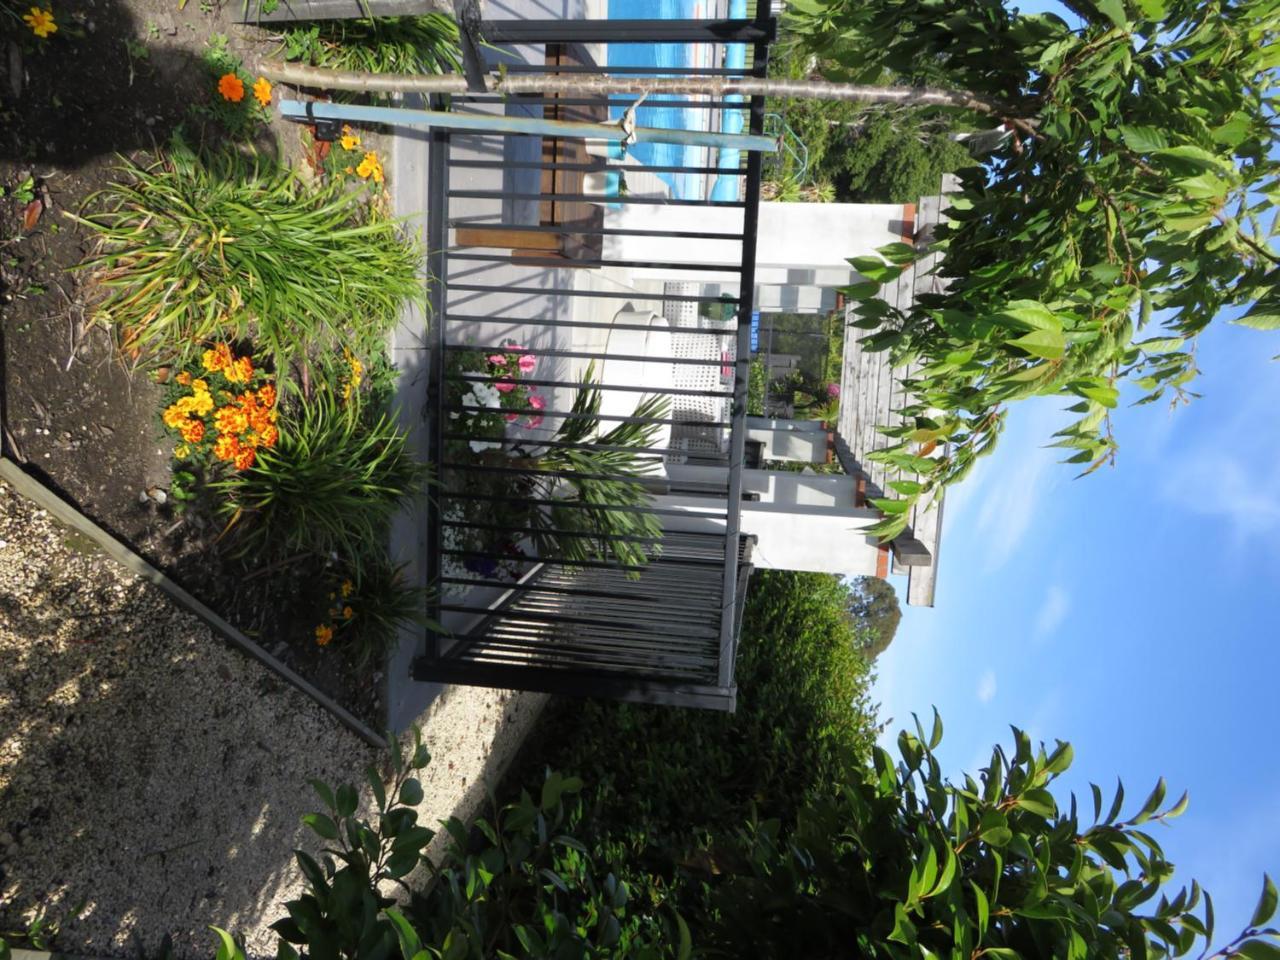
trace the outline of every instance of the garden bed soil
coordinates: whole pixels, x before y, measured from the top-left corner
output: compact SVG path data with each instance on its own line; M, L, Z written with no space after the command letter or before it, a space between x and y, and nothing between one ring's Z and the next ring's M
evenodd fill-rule
M229 49L250 65L275 47L266 31L233 23L239 4L170 0L55 0L52 5L60 29L46 40L17 34L12 21L0 19L0 187L14 188L31 176L36 188L35 207L12 195L0 199L0 328L6 444L12 457L264 646L379 730L384 724L376 672L354 670L338 651L316 648L311 634L325 598L316 596L315 571L288 568L249 574L218 539L221 530L192 512L180 514L168 494L172 443L160 426L155 375L120 352L109 330L89 323L93 291L87 274L74 269L93 250L90 232L66 215L80 213L91 196L117 178L121 155L145 160L180 127L191 140L209 136L190 116L191 105L208 102L213 90L201 53L211 35L226 34ZM277 120L258 137L261 148L296 152L300 129Z

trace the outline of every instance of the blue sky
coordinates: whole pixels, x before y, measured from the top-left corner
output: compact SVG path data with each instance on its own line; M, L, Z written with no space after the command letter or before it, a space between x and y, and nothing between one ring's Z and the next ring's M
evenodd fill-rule
M1016 408L998 449L948 498L935 609L906 607L896 642L879 659L875 693L894 732L936 704L947 728L940 758L953 777L984 765L994 742L1008 742L1011 722L1051 745L1055 737L1073 743L1077 761L1064 783L1088 804L1090 780L1110 791L1119 775L1135 810L1160 775L1167 777L1171 799L1189 789L1191 806L1170 828L1156 833L1183 882L1195 876L1214 896L1221 933L1235 935L1255 904L1264 869L1280 877L1280 549L1280 364L1280 337L1218 322L1199 341L1200 399L1173 412L1164 403L1120 410L1114 421L1121 448L1118 466L1079 480L1044 443L1065 419L1058 400Z
M1161 774L1167 778L1171 802L1187 789L1192 800L1184 816L1156 833L1182 884L1196 877L1214 897L1220 941L1226 942L1248 921L1266 871L1280 879L1280 366L1280 337L1217 321L1200 339L1197 358L1203 376L1192 386L1203 398L1172 411L1165 403L1121 409L1113 419L1121 447L1118 465L1080 480L1045 444L1066 418L1061 400L1017 405L999 448L947 500L935 609L905 607L899 635L879 661L875 691L893 731L936 704L947 727L940 757L953 776L985 765L994 742L1008 742L1011 723L1050 745L1055 738L1072 742L1077 760L1058 791L1074 790L1090 813L1089 781L1110 792L1119 776L1126 784L1127 812L1137 808ZM1022 0L1023 12L1051 10L1075 21L1055 0Z

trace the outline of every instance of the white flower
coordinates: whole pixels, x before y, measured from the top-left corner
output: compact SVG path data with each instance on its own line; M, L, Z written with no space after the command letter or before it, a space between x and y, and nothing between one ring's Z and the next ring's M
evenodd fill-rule
M499 448L501 444L494 442L479 440L472 440L469 444L474 453L481 453L489 449Z

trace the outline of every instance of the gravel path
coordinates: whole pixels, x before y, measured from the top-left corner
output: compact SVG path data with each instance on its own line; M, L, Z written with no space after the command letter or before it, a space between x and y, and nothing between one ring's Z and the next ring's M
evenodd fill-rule
M60 527L48 514L0 483L0 929L18 927L34 908L62 917L83 900L87 906L81 920L66 924L57 945L64 952L135 956L135 936L150 956L166 933L172 935L177 956L207 958L213 953L211 923L244 935L250 956L274 956L274 937L266 926L285 913L279 903L301 890L291 851L297 846L313 847L298 818L314 806L307 778L353 783L377 753L306 697L224 643L197 620L174 607L159 590L124 571L81 535ZM420 720L435 759L425 778L421 821L430 825L453 812L465 817L485 798L486 783L501 771L540 710L544 697L473 688L449 688Z

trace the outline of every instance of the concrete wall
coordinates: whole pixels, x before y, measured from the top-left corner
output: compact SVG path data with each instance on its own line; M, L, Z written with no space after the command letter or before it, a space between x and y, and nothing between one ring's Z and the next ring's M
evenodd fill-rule
M855 275L845 258L873 253L876 248L901 239L903 207L896 204L825 204L761 202L756 265L756 283L762 285L830 287L852 283ZM672 207L657 205L624 205L619 209L605 209L605 226L670 232L691 231L741 234L744 210L730 207ZM736 240L692 239L668 236L646 237L606 237L605 258L652 262L701 263L730 266L740 263L742 245ZM636 268L635 276L668 279L688 279L688 272L661 268ZM698 275L705 282L736 282L736 275L727 273Z

